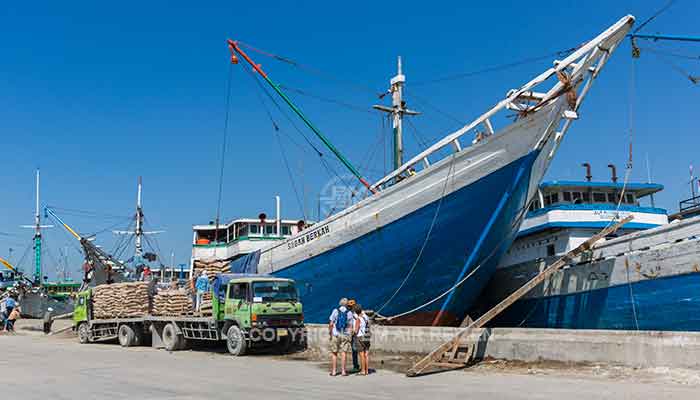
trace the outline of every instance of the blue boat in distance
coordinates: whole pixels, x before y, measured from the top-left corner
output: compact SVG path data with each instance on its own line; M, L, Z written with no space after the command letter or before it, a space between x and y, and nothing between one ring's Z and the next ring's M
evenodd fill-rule
M242 263L251 271L251 258L239 259L249 253L237 251L246 246L255 252L254 272L294 279L300 291L306 322L324 323L341 296L355 298L366 309L372 310L396 324L427 325L459 325L494 272L496 266L515 238L523 218L554 155L572 123L578 118L578 111L593 82L634 22L633 16L626 16L518 89L513 89L493 107L464 127L446 136L422 152L403 163L399 134L395 139L395 170L368 187L367 196L356 204L313 224L291 227L287 236L282 229L284 221L261 219L254 222L199 226L194 228L192 270L202 269L237 272ZM400 97L405 78L400 70L391 81L392 107L375 107L393 114L395 132L400 130L401 115L410 112ZM233 40L230 45L237 55L255 65ZM287 97L278 91L281 97L308 123ZM477 133L474 140L465 141L465 134ZM258 72L274 87L274 83L258 68Z

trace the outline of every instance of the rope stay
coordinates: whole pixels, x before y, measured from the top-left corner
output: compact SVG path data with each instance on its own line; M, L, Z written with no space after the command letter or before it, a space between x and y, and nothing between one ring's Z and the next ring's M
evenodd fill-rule
M288 160L286 153L279 134L280 128L274 119L270 110L265 103L263 98L258 91L256 94L258 99L265 111L273 127L273 134L280 150L287 173L293 189L298 206L305 221L306 220L305 209L298 191L296 185ZM261 84L255 75L250 71L246 69L246 70L253 81L258 85L259 89L269 95L269 94Z
M227 83L226 104L223 134L220 165L220 171L218 185L217 205L215 223L216 224L215 231L215 242L218 241L218 237L220 218L221 205L223 188L223 184L225 165L228 130L230 111L230 103L232 80L232 65L229 65L228 78Z
M517 61L496 65L473 71L465 72L441 77L425 81L421 81L412 83L412 86L422 86L439 83L467 78L484 74L508 69L523 65L537 62L548 59L552 57L565 57L574 52L578 48L568 48L539 56L526 58Z
M314 133L347 169L369 190L374 193L375 191L359 172L308 118L302 112L280 88L278 84L274 83L262 69L259 64L255 64L249 56L239 47L238 43L232 40L228 40L228 44L232 55L231 61L233 65L238 62L237 55L240 55L244 60L250 64L253 68L264 80L285 102L294 112Z
M395 297L405 285L408 280L413 273L416 267L422 258L422 255L430 239L432 232L437 220L450 180L453 177L455 158L454 154L451 159L449 169L445 178L445 182L442 193L436 207L435 212L425 238L413 263L407 274L399 286L384 304L375 311L378 315Z
M323 153L308 137L299 127L285 110L280 105L276 99L272 95L262 84L257 76L250 71L246 69L250 76L255 81L259 88L275 106L278 111L303 138L314 151L319 158L324 169L329 176L334 176L347 187L352 187L328 162ZM278 132L284 133L287 138L304 152L306 152L306 149L296 142L286 131L279 129L279 125L273 121L273 126L277 126ZM304 205L299 205L306 220L307 216ZM291 177L291 169L288 162L286 162L288 172ZM271 113L267 115L271 117Z

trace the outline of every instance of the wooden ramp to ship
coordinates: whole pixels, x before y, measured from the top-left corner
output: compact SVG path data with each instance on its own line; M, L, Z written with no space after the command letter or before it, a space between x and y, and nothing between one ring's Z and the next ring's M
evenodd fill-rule
M572 250L543 270L537 275L480 317L461 330L450 340L442 344L414 365L407 371L406 375L412 377L427 373L433 373L463 368L468 365L474 354L477 343L468 340L470 333L475 329L481 328L507 308L525 295L539 284L566 265L575 257L588 250L597 242L608 235L615 232L634 218L630 215L619 222L607 227Z

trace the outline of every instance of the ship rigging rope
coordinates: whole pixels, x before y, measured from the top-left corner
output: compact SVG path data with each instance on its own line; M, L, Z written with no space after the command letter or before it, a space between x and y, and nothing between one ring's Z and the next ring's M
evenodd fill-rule
M318 76L327 80L333 81L346 84L361 92L366 93L368 92L374 95L377 95L382 92L371 86L360 82L354 81L325 72L315 67L300 63L287 57L284 57L255 47L249 44L239 41L238 44L260 54L295 67L310 74Z
M300 95L308 97L319 101L333 104L338 105L353 111L364 113L374 114L375 112L371 109L351 104L343 101L321 96L308 92L308 90L304 90L288 86L289 85L277 85L282 89L294 92Z
M553 52L539 56L526 58L513 62L496 65L473 71L455 74L424 81L414 82L411 84L413 87L422 86L467 78L487 73L495 72L512 68L519 66L536 62L548 59L552 57L565 57L574 52L579 47L575 47Z
M458 288L469 279L486 263L493 257L501 246L509 237L504 236L482 262L475 267L462 279L441 294L427 302L412 309L389 317L383 316L377 313L381 320L385 320L390 321L394 319L409 315L422 309L440 300ZM525 215L530 203L528 203L518 211L518 216L513 224L519 225Z
M675 1L676 0L669 0L663 7L656 12L650 17L637 27L633 32L633 34L634 34L638 32L648 24L672 6Z
M384 304L375 311L378 315L396 296L405 285L411 276L419 262L430 238L442 205L442 203L446 195L450 180L453 176L455 160L457 154L453 152L451 159L449 168L445 179L445 183L433 217L425 238L416 258L408 272L399 286Z
M291 183L297 204L302 215L305 221L307 218L304 206L298 191L289 163L286 153L279 134L280 128L273 117L271 112L265 103L263 98L259 92L256 92L258 99L266 113L273 127L273 134L279 147L288 176ZM249 75L262 91L265 89L255 75L250 70L246 69ZM294 141L292 142L303 150L306 150Z
M220 171L218 185L218 190L216 214L215 242L218 240L218 236L222 196L224 175L228 128L230 112L230 104L233 68L233 63L229 63L229 67L227 83L227 88L225 106L225 114L223 134L220 165Z
M246 69L255 81L260 89L265 93L270 101L274 104L277 109L287 120L292 126L305 140L315 151L327 173L332 176L333 175L348 188L352 186L329 164L324 155L310 140L294 122L290 116L286 113L268 90L263 86L258 77Z

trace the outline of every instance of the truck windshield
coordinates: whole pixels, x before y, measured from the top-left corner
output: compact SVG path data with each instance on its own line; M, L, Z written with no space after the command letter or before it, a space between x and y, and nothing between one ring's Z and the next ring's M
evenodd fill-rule
M282 281L271 281L269 282L257 282L253 283L253 294L254 298L261 298L263 302L286 301L297 301L297 295L295 287L292 282Z

